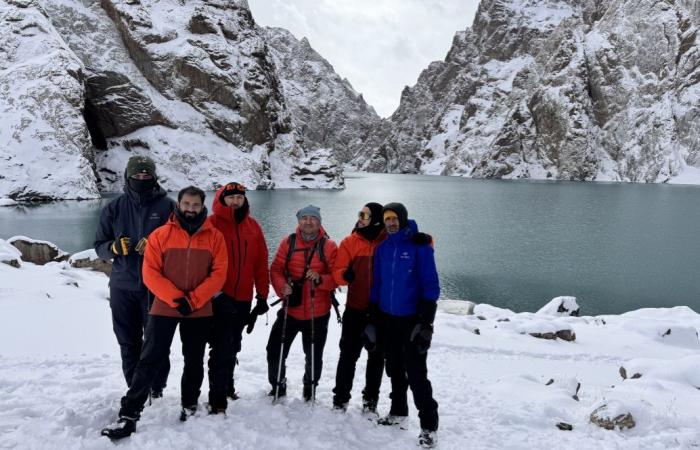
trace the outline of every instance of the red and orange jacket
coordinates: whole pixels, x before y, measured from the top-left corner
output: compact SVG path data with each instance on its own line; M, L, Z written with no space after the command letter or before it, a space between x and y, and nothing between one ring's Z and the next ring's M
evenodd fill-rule
M177 310L175 300L182 297L188 298L193 311L187 318L205 317L213 315L210 301L215 294L220 291L225 281L227 268L227 257L224 239L220 232L213 227L208 218L200 229L191 236L181 226L173 214L166 224L156 229L149 235L143 263L142 275L145 284L156 297L149 314L173 317L183 317Z
M252 301L254 285L257 294L267 298L269 291L268 251L263 232L256 220L248 213L240 223L235 222L233 215L233 208L225 206L220 202L220 197L225 187L221 187L217 192L212 205L213 215L208 218L214 227L222 233L228 253L228 271L223 289L225 294L238 301Z
M355 280L349 285L347 297L346 306L356 310L365 310L369 304L369 298L372 276L372 265L374 252L377 246L386 239L386 232L383 230L375 240L369 241L355 230L341 242L333 268L333 276L336 283L341 286L349 284L343 279L343 274L350 265L355 274Z
M296 236L295 250L288 264L289 275L285 270L285 264L289 248L289 236L285 236L281 241L270 269L270 274L273 287L278 296L282 297L283 289L288 280L287 274L294 280L298 280L303 274L307 257L314 247L326 233L322 226L318 237L313 241L304 241L297 227ZM326 238L323 250L326 261L325 265L321 260L318 250L315 251L308 270L313 270L321 274L320 283L315 287L314 304L314 318L329 314L331 306L331 293L337 286L331 272L336 258L337 246L334 241ZM313 283L309 280L305 280L303 287L302 303L298 306L289 308L289 315L298 320L310 320L312 316L311 311L311 287Z

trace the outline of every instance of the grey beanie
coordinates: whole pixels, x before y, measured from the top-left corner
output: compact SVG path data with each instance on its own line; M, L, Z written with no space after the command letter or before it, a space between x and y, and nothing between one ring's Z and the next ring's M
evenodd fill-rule
M302 208L298 211L297 210L296 216L298 220L305 216L309 216L316 217L321 223L322 221L319 207L312 205L307 205L306 207Z

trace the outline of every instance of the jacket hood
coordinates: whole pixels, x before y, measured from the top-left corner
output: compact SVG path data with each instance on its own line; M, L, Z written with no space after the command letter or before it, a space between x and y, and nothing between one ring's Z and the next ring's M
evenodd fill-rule
M217 216L227 221L233 222L234 218L234 212L240 217L239 221L237 216L236 221L239 223L248 216L250 212L250 207L246 196L244 204L239 210L235 210L223 203L221 197L225 189L224 185L217 190L212 203L212 212Z

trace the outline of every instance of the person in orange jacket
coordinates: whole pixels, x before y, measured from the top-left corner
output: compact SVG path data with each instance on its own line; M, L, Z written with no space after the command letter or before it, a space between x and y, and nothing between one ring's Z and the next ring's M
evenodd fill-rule
M209 408L212 413L225 412L227 405L227 396L235 401L238 397L235 391L233 374L237 355L241 348L243 327L248 323L250 333L254 319L268 310L267 300L269 289L268 250L263 232L257 221L250 214L245 185L233 182L221 187L216 193L212 206L213 214L210 218L211 223L223 234L228 252L228 271L222 293L213 300L213 323L209 361ZM251 312L254 286L256 294L256 305Z
M276 320L272 327L267 346L268 379L272 387L270 395L276 398L286 396L285 361L292 343L297 333L301 332L305 359L305 364L303 396L306 401L315 399L315 392L322 370L322 355L326 340L331 306L331 294L337 286L331 274L337 251L337 245L327 235L321 224L320 208L309 205L297 211L298 226L295 233L282 239L270 268L271 283L278 296L284 300L282 309L278 312Z
M148 238L142 270L144 282L155 298L145 332L144 348L135 370L131 386L121 401L118 421L102 430L102 434L112 439L121 439L132 434L148 397L149 391L161 362L168 354L176 329L179 324L184 364L181 386L181 401L182 407L180 420L184 421L196 412L198 399L204 374L203 359L211 325L212 308L211 298L222 289L226 276L228 260L223 236L207 219L207 211L204 205L205 193L192 185L180 191L178 195L178 207L166 224L153 231Z
M372 277L372 261L375 248L387 237L382 219L382 205L377 203L367 203L359 212L357 221L352 233L341 242L334 265L333 274L335 281L341 286L348 285L347 301L342 321L342 330L340 342L340 354L337 367L333 401L334 408L345 410L350 399L356 365L363 348L363 333L368 323L369 296ZM376 414L376 410L384 367L384 356L380 346L376 346L368 354L363 395L363 412Z

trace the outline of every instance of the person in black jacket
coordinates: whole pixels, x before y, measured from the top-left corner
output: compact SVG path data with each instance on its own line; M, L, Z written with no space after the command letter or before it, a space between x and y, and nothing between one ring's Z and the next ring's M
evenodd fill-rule
M175 210L176 204L158 184L155 164L152 159L145 156L132 156L126 166L124 193L113 200L102 210L94 244L95 249L99 257L106 260L112 259L113 263L109 284L113 329L121 350L122 368L127 386L131 385L135 367L139 360L143 343L143 332L145 328L152 297L143 282L141 272L148 235L155 229L166 223L171 213ZM151 397L160 397L166 384L170 366L166 357L152 386Z

